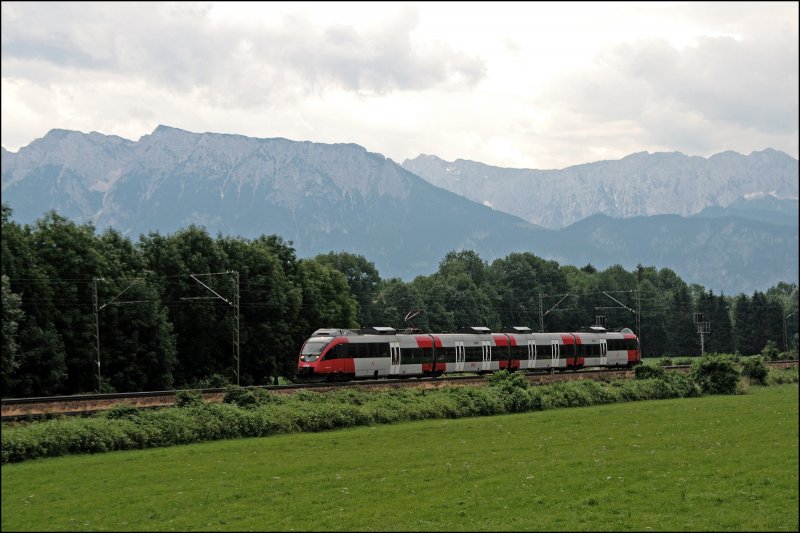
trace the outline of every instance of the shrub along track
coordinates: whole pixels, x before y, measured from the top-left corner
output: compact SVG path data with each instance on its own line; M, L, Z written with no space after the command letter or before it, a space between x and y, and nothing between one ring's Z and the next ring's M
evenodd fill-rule
M140 408L168 407L176 404L176 397L181 391L154 391L150 392L78 395L29 398L1 399L2 419L7 420L64 415L76 415L102 411L119 404L131 405ZM479 386L485 384L485 376L450 376L448 377L364 380L338 383L299 384L247 387L264 389L280 394L290 394L300 390L310 390L324 392L344 387L355 387L361 390L384 390L407 387L418 388L439 388L449 386ZM575 371L545 372L535 372L523 373L530 382L535 385L574 380L598 380L629 379L634 377L634 371L627 369L585 369ZM222 402L226 390L222 388L192 389L200 393L206 402ZM769 367L784 368L798 366L798 360L765 362ZM691 365L665 366L666 371L690 372Z

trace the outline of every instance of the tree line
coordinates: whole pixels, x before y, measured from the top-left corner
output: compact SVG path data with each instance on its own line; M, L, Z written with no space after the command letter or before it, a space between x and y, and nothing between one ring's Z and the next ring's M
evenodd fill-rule
M291 242L275 234L252 239L209 234L204 228L192 225L167 236L153 231L134 242L113 228L98 234L92 224L78 224L52 211L31 224L20 225L13 220L11 207L2 205L2 397L38 396L94 392L126 392L214 386L267 384L295 376L298 350L311 332L322 327L353 328L368 326L414 327L427 332L454 331L463 326L486 326L492 329L525 325L536 331L574 330L600 322L609 328L627 327L641 334L643 356L697 356L704 352L758 354L769 344L797 351L797 285L783 282L764 292L726 296L683 281L671 269L640 266L630 273L618 264L601 271L591 266L563 266L528 252L514 253L488 263L472 250L447 252L435 273L408 281L381 278L374 264L361 255L336 251L310 258L298 258ZM696 323L698 317L710 325L702 346Z

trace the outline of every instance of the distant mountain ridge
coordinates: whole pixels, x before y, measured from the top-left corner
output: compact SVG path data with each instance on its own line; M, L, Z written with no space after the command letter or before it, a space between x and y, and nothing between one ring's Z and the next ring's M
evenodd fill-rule
M734 216L756 220L778 225L788 225L797 228L800 223L800 214L797 200L785 199L779 199L770 194L760 194L738 199L725 207L711 206L705 208L693 217L716 218Z
M614 161L603 161L573 166L558 170L519 169L496 167L462 159L451 162L427 154L403 162L403 167L439 187L550 229L560 229L595 214L603 214L616 218L665 214L694 215L709 207L725 207L741 198L768 193L779 199L798 200L798 160L771 148L745 156L729 150L706 158L678 153L636 153Z
M578 266L590 263L599 269L618 263L631 270L638 264L673 268L683 279L726 294L764 290L780 281L797 282L797 226L768 221L781 208L765 204L756 209L734 203L706 217L646 216L624 220L595 215L555 232L437 187L389 159L353 144L326 144L213 133L193 133L163 125L136 141L98 134L55 129L15 153L2 149L2 200L13 208L15 221L29 224L51 209L79 223L91 222L100 230L111 226L136 241L139 234L157 231L168 234L192 224L203 226L211 233L251 238L274 233L292 241L300 258L340 249L362 255L374 262L382 277L410 278L434 273L447 251L471 249L488 261L516 252L530 252L544 258ZM508 199L523 195L512 187L504 192Z

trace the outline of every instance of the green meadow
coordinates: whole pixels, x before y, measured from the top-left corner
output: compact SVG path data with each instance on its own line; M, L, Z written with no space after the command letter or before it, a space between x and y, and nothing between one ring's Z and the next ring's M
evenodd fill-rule
M747 394L635 402L507 415L415 422L212 442L164 448L38 459L2 466L2 531L406 531L624 531L798 531L798 385L751 386Z

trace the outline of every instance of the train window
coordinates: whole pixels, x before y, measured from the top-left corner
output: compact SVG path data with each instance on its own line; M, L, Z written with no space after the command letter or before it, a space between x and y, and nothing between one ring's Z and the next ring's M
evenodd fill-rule
M481 362L483 359L483 350L482 346L469 346L465 348L465 362Z
M583 344L581 345L577 345L576 350L576 355L585 357L592 356L597 356L601 355L600 344Z
M365 351L366 345L357 343L351 343L341 346L346 346L347 357L352 358L359 358L364 357L364 353Z
M536 345L537 355L537 359L547 359L552 358L552 346L548 344L544 345Z
M324 347L328 345L328 342L308 342L303 345L301 352L301 355L318 355L323 351Z
M630 350L634 350L638 349L637 339L608 339L607 343L608 345L608 350L619 351Z
M335 359L341 357L342 349L342 345L338 345L333 347L326 353L325 358L326 360L330 360Z
M432 349L430 348L423 349L419 348L401 348L402 362L405 364L422 364L428 362L432 362Z
M456 362L456 352L455 347L444 347L439 350L439 360L443 362Z
M389 357L389 343L375 343L375 353L374 357L380 357L385 358Z
M511 354L513 359L528 359L528 349L527 345L519 345L511 347Z

